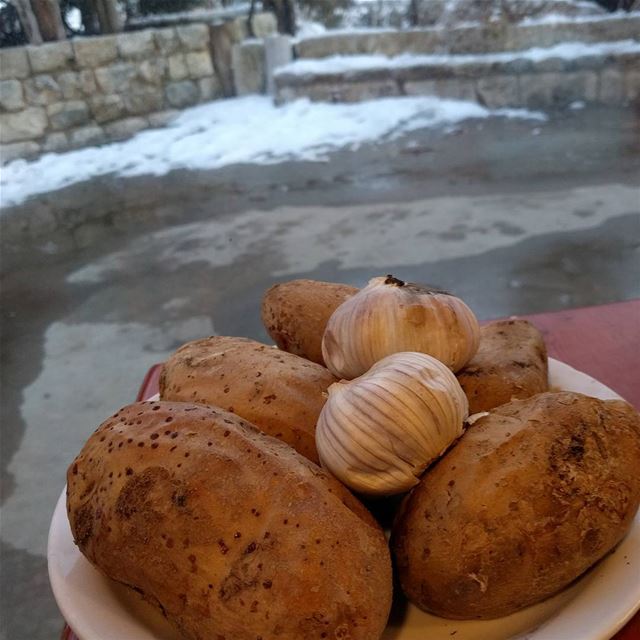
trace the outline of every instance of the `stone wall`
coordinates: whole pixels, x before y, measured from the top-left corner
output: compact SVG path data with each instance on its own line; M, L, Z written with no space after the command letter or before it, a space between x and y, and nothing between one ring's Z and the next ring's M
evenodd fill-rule
M220 25L195 24L64 41L35 46L0 49L0 155L4 163L18 157L33 157L47 151L59 151L128 138L142 129L164 125L183 108L223 96L222 76L230 74L227 61L215 45L221 33L231 33L230 39L245 37L246 31L232 23ZM271 14L264 14L258 22L261 35L272 33L277 26Z
M634 39L640 34L640 11L629 14L619 15L591 20L567 21L552 23L513 24L499 21L478 25L445 29L439 27L408 30L395 30L365 31L353 33L330 33L301 40L295 47L296 57L317 59L337 55L379 54L393 56L408 53L427 54L434 53L465 54L523 50L533 47L549 47L562 42L578 41L587 43Z

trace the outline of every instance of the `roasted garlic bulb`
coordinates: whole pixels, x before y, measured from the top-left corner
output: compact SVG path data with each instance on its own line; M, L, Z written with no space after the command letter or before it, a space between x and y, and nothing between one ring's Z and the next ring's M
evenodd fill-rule
M468 401L454 374L440 361L426 354L414 352L403 352L391 355L379 361L365 374L351 381L342 381L331 385L328 390L329 397L320 415L316 430L316 444L321 463L346 485L358 492L374 495L389 495L407 491L418 483L419 477L430 463L441 455L463 432L463 424L468 414Z
M461 299L447 293L399 280L391 276L373 278L366 287L338 307L329 320L323 337L322 350L324 361L334 375L346 379L352 379L366 372L374 363L388 355L403 351L415 351L425 353L438 359L455 372L461 368L474 356L479 344L479 326L475 315Z

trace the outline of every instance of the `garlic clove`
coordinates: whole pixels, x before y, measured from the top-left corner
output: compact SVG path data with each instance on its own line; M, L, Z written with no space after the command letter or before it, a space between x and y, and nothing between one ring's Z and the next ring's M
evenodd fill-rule
M418 483L419 477L430 463L444 452L462 433L468 413L468 401L453 373L439 360L423 353L400 352L379 360L368 372L353 380L335 383L329 387L327 401L320 415L316 430L316 443L321 463L345 484L356 491L372 495L390 495L407 491Z
M479 326L475 315L462 300L448 293L409 283L388 276L372 279L366 287L338 307L329 319L322 341L322 353L327 366L338 378L353 379L368 370L379 360L390 354L405 351L416 351L426 353L439 359L454 371L459 370L473 357L479 346Z

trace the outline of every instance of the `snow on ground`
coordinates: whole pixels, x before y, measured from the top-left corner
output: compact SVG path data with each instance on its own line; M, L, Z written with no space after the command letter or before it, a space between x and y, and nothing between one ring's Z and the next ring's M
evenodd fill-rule
M393 58L378 54L364 55L338 55L320 59L300 59L278 68L275 74L294 74L298 75L319 74L335 74L372 69L393 69L432 65L505 62L521 59L526 59L536 63L549 58L576 59L582 57L640 52L640 42L633 40L625 40L613 42L587 43L579 42L567 42L544 48L539 47L518 51L483 54L402 54Z
M325 161L329 152L342 148L356 148L362 144L397 138L408 132L426 127L452 124L468 118L483 118L498 116L546 120L543 114L522 110L488 110L475 103L440 99L433 97L409 97L387 98L354 104L312 103L305 99L275 107L270 97L249 96L209 103L186 110L166 128L143 131L127 141L57 154L47 154L34 161L16 160L2 168L0 179L1 206L19 204L31 195L48 192L98 176L109 174L128 176L148 174L161 175L175 169L212 169L239 163L272 164L288 160Z

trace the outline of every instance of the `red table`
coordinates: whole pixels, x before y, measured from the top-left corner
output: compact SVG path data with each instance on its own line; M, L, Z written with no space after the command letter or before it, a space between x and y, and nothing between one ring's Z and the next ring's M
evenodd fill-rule
M640 299L626 302L555 312L521 316L530 320L543 332L550 356L562 361L594 377L617 392L640 410L640 374L638 369L640 361ZM137 400L144 400L157 393L161 365L155 365L147 373L137 396ZM611 639L614 640L640 640L640 611ZM76 640L73 634L67 627L62 636L62 640Z

